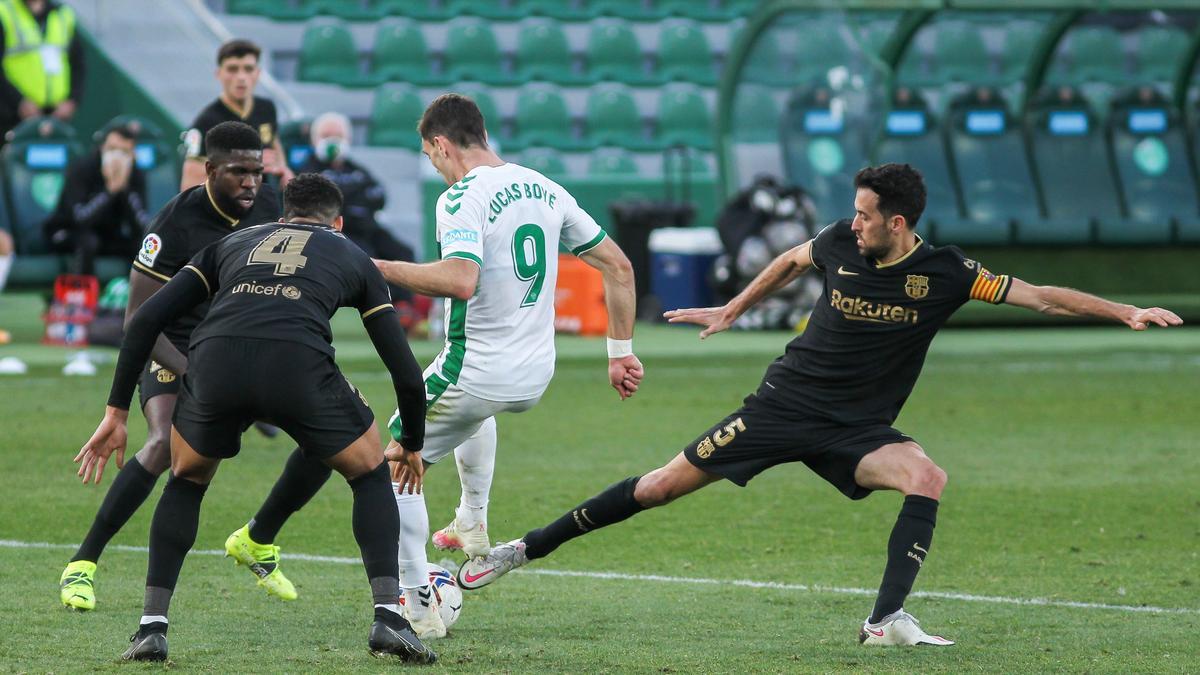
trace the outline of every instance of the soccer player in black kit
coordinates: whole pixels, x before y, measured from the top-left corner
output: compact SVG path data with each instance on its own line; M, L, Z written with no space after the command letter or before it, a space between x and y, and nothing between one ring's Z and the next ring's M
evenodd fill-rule
M166 660L167 612L185 555L195 542L202 498L222 459L238 455L241 432L252 419L275 422L304 448L308 457L322 461L344 476L353 491L353 528L369 579L375 608L368 644L373 655L394 655L411 662L430 663L437 657L421 643L399 611L397 554L399 525L389 474L371 408L334 364L330 318L340 306L357 308L371 340L392 377L405 432L400 444L415 456L413 471L421 472L425 403L423 376L400 328L386 284L369 257L340 233L342 199L336 185L317 174L305 174L285 187L284 220L244 229L203 250L136 313L122 347L104 419L77 457L85 483L93 473L98 477L111 453L124 451L129 402L140 371L160 330L211 297L211 308L191 336L189 362L172 422L172 471L152 520L143 618L123 659Z
M244 225L278 220L280 213L278 192L262 183L262 146L259 133L241 122L225 122L210 129L207 135L206 181L173 197L153 219L132 265L126 320L127 324L141 304L164 286L201 250ZM170 423L182 376L188 368L187 351L189 338L209 307L205 301L166 326L144 368L139 386L140 405L148 425L147 442L115 478L84 540L60 576L60 600L68 609L94 610L96 564L108 543L134 514L153 489L158 477L170 467ZM270 584L288 583L277 574Z
M547 555L568 540L664 504L723 478L742 486L759 473L780 463L800 461L852 499L862 499L875 490L899 490L905 497L887 546L887 561L875 607L860 629L859 642L869 645L953 645L950 640L926 633L902 606L928 554L946 475L914 440L891 426L917 381L930 342L947 319L968 300L1010 304L1053 315L1096 317L1123 322L1135 330L1183 323L1169 310L1118 304L1071 289L1033 286L1010 276L993 274L954 246L932 247L913 231L925 206L926 192L921 174L909 165L887 164L861 170L856 176L855 218L830 224L813 239L780 256L741 293L723 307L676 310L665 314L670 321L702 325L701 339L726 329L748 308L813 267L824 277L824 292L805 329L768 368L759 388L734 412L710 428L662 468L618 482L541 529L532 530L521 539L494 547L487 557L468 560L457 574L462 588L481 588L510 570Z

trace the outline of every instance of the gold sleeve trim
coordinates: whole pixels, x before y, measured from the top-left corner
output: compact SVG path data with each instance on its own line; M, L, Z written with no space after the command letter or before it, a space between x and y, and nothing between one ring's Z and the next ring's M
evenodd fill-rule
M185 265L183 269L189 270L195 273L205 285L206 290L211 297L212 293L212 289L204 274L196 267L190 264L189 265Z
M135 260L132 264L133 268L154 278L164 282L164 283L170 281L171 277L160 273Z
M379 312L384 310L393 308L394 307L390 304L385 303L366 311L361 314L361 318L365 319Z

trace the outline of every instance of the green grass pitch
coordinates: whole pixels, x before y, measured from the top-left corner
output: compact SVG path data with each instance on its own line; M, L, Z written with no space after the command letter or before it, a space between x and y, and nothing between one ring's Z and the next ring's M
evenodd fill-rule
M1141 334L1117 328L948 331L934 342L924 373L897 426L917 438L950 475L930 556L907 607L929 630L960 642L950 649L868 650L856 645L857 627L870 609L900 497L886 492L852 503L798 464L778 467L741 489L725 483L564 546L555 555L482 591L467 593L462 618L447 639L436 642L441 670L460 672L1196 672L1200 667L1200 491L1200 452L1200 331L1187 328ZM61 376L66 350L37 346L36 306L28 296L0 296L0 326L14 331L18 343L0 348L0 358L16 354L32 365L28 376L0 378L0 671L42 672L159 669L118 662L140 612L148 527L157 491L100 560L97 612L68 613L57 602L57 578L112 480L112 466L101 488L79 486L71 459L103 413L113 353L94 379ZM602 341L563 338L556 379L537 409L499 419L500 449L491 512L493 538L516 538L618 479L655 468L741 401L790 337L784 334L722 334L701 343L688 329L641 326L636 344L648 370L642 392L624 403L606 386ZM249 574L214 554L189 556L172 609L172 670L233 672L374 671L385 666L365 653L370 598L361 565L298 556L355 557L348 488L337 476L280 535L285 570L298 586L300 600L285 604L264 596ZM211 551L253 514L293 445L248 433L240 456L224 465L205 499L197 549ZM353 317L337 317L338 360L384 421L394 405L388 379ZM433 529L446 524L459 494L452 464L432 468L426 488ZM145 438L137 414L130 421L132 450ZM438 346L421 342L417 357L427 363Z

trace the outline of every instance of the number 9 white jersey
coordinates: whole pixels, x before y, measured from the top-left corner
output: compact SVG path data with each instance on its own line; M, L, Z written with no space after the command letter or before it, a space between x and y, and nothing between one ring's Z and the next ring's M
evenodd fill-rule
M554 332L554 303L560 243L577 256L599 245L606 234L566 190L538 172L509 162L499 167L478 166L442 194L436 205L436 232L440 259L462 258L480 266L479 285L470 300L445 300L446 345L427 373L427 395L434 400L452 383L476 397L498 401L516 401L541 396L553 376L555 361Z

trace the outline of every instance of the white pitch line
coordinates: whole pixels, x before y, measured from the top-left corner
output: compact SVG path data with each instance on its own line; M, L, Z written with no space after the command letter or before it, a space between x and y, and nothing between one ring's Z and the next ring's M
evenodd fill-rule
M533 568L516 570L520 574L612 580L700 585L725 585L748 588L864 596L874 596L878 592L872 589L761 581L742 579L722 579L608 572L541 569ZM983 603L1117 611L1138 613L1200 615L1200 608L1175 608L1151 606L1137 606L1039 598L1025 598L933 591L914 591L910 597ZM0 548L45 549L65 550L76 549L79 545L0 539ZM359 565L362 560L352 557L327 556L288 552L286 559L323 563ZM109 545L107 549L128 552L147 553L147 546ZM224 550L192 550L190 555L225 556Z

